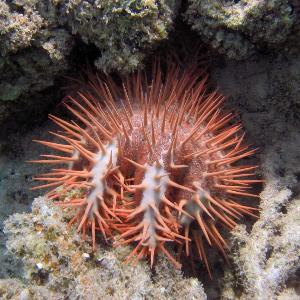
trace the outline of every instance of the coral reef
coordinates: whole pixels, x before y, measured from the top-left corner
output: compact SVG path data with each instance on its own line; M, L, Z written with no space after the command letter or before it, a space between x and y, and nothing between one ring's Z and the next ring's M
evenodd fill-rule
M69 297L76 297L102 299L104 297L116 299L134 299L133 295L141 299L146 295L151 299L166 299L186 297L194 299L206 299L202 286L196 279L183 279L164 257L159 256L152 275L146 263L142 261L135 266L127 265L121 262L132 251L128 248L101 248L94 253L88 243L82 243L81 238L74 229L69 229L65 222L72 215L72 211L63 211L41 196L33 202L32 213L13 215L4 223L8 249L15 259L22 259L25 268L21 280L7 279L0 280L0 297L17 300L20 295L24 296L29 295L41 299L42 295L53 295L53 299L65 299ZM299 266L299 208L299 191L297 175L300 171L298 162L299 156L300 137L291 132L290 136L265 149L263 171L266 177L266 185L261 195L261 218L256 222L251 230L243 225L237 226L232 233L232 264L225 268L224 278L219 278L217 286L213 286L214 297L209 295L209 299L230 299L299 299L298 276L295 272ZM292 139L295 147L290 147ZM221 284L221 290L216 293ZM94 278L101 278L95 282Z
M288 239L287 233L296 234L292 229L296 224L289 218L296 209L299 197L299 186L300 162L299 151L300 147L299 132L300 117L299 112L299 78L299 57L276 57L268 52L268 55L260 55L256 61L236 62L224 61L214 57L212 69L213 76L223 94L231 96L226 102L231 108L237 108L247 132L248 139L260 147L261 151L259 155L264 167L262 171L266 180L266 187L262 194L261 213L264 218L262 222L258 221L252 233L250 227L237 227L232 241L233 263L227 266L223 263L219 263L220 258L209 257L209 262L214 271L213 280L208 281L206 275L200 276L209 299L257 299L253 293L262 291L261 282L269 293L269 298L281 300L299 299L299 270L294 272L297 267L294 259L299 250L295 248L295 242ZM17 129L5 144L1 142L0 165L0 199L1 203L0 222L9 215L29 208L34 191L27 190L32 174L45 171L36 165L23 163L41 152L41 146L30 142L33 137L43 139L47 130L54 130L47 122L42 128L35 128L36 133L22 134ZM74 290L78 281L76 275L71 278L69 287L59 291L47 281L37 286L37 282L43 281L43 273L37 269L37 264L41 262L41 257L30 259L35 252L31 249L30 254L23 259L32 261L25 270L26 279L16 280L12 279L0 280L0 298L20 299L20 294L25 298L49 299L51 294L56 299L61 299ZM18 277L21 270L16 254L11 253L9 257L4 256L4 249L0 248L0 277ZM147 277L161 275L165 279L160 281L161 288L150 294L160 298L159 292L167 290L172 284L164 284L164 280L172 281L174 277L172 267L162 258L158 257L156 268L161 266L160 259L167 266L167 270L160 269L160 273L149 274L149 267L143 262L138 263L148 270ZM121 270L124 266L118 263L130 252L129 248L124 255L114 250L106 251L99 249L100 256L115 257L115 269ZM204 297L202 289L197 281L184 281L180 275L177 280L193 291ZM71 245L74 238L80 244L80 239L74 230L67 231L66 225L67 216L60 223L68 241ZM261 274L269 276L271 263L280 268L280 277L262 278ZM84 253L93 256L88 244L84 244L79 257ZM257 253L253 268L246 256L252 257L250 250ZM15 236L12 229L6 233L10 240L19 239L22 235ZM257 231L262 229L262 235L266 236L267 241L261 241L260 235L256 244ZM269 218L269 209L276 214L278 221ZM6 241L0 225L0 245ZM177 297L175 291L170 297L179 298L190 298L188 294ZM63 268L73 260L66 253L67 263L62 264ZM109 290L103 291L99 283L98 291L108 292L103 298L110 297ZM38 211L29 215L40 220ZM17 227L26 229L28 225L21 222ZM130 273L130 277L138 283L140 279ZM55 207L51 207L59 216L62 211ZM269 289L274 285L273 281L280 284L274 288L274 293ZM271 223L263 227L263 223L268 219ZM268 250L258 246L262 242ZM7 132L1 127L1 131L4 136ZM22 238L20 243L27 249ZM283 260L291 270L284 267ZM128 278L127 284L134 285ZM128 266L133 274L135 269ZM257 258L261 264L255 264ZM147 281L153 287L153 281ZM39 232L34 229L34 236ZM73 264L69 269L72 274ZM111 280L111 276L103 281ZM52 206L49 201L46 206ZM262 271L257 273L257 267ZM47 280L53 280L50 275ZM125 277L120 276L120 282ZM57 257L56 251L52 256ZM89 291L87 288L80 291ZM62 235L61 230L57 234ZM76 283L72 282L75 277ZM242 231L245 235L241 236Z
M53 295L53 299L64 299L70 296L80 296L87 300L92 294L97 296L117 299L133 299L132 295L137 295L143 298L146 292L150 299L166 299L181 297L196 299L206 299L202 286L196 279L183 279L178 271L171 267L165 258L159 256L152 275L146 263L142 261L135 267L121 263L131 250L127 248L107 249L100 248L94 255L88 243L83 243L75 230L67 227L65 220L70 218L71 211L63 211L41 196L35 200L32 206L32 213L12 215L5 223L5 233L8 240L7 246L14 259L21 258L24 264L23 280L6 279L0 280L0 297L17 300L20 295L26 296L43 295ZM299 299L299 276L295 272L299 266L299 223L299 189L297 176L300 172L299 163L300 136L290 129L290 135L265 149L262 157L264 160L263 171L266 177L266 186L261 195L261 217L254 225L252 230L245 230L244 225L237 226L233 232L232 243L232 264L227 266L223 278L218 278L216 286L212 286L214 296L208 296L211 299L235 299ZM119 298L114 294L118 291L122 291ZM92 279L96 277L101 279L96 282ZM146 286L136 284L142 281ZM210 286L205 286L207 293ZM137 294L129 294L134 290Z
M12 215L5 223L5 232L8 237L7 246L10 252L17 258L21 258L24 264L23 281L26 277L26 284L16 280L0 280L0 296L9 295L8 299L16 299L20 295L31 295L32 299L41 299L39 295L48 295L55 299L153 299L206 299L202 286L195 278L184 279L179 271L174 270L164 258L160 257L155 269L155 273L151 273L148 266L144 263L140 263L133 267L122 262L123 258L131 251L126 248L107 251L101 249L93 253L87 243L82 243L77 233L69 230L64 220L68 216L62 215L62 211L41 196L33 202L32 213Z
M195 31L197 31L203 40L220 53L226 55L230 58L239 59L245 59L252 55L257 50L281 48L291 51L297 50L299 46L299 25L297 21L299 12L286 0L263 1L259 0L226 1L214 0L190 0L189 5L184 15L185 19ZM294 38L298 35L298 41Z
M18 125L27 122L23 115L29 113L34 115L33 121L54 102L59 100L61 96L58 89L53 88L55 80L61 79L61 75L68 72L72 73L77 66L88 61L102 71L109 72L130 72L143 65L144 58L158 45L167 38L174 25L174 21L181 7L181 0L166 0L154 1L150 0L114 1L110 0L86 1L72 0L40 1L16 0L12 1L0 0L0 7L0 123L9 127L14 126L9 117L14 114ZM279 0L273 1L195 1L191 0L184 15L186 20L201 36L204 41L210 44L221 53L234 58L245 58L257 50L280 48L297 53L300 38L299 7L296 1Z

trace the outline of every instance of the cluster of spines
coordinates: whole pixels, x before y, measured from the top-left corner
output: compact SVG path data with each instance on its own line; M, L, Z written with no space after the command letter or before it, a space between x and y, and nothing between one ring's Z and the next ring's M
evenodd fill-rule
M78 229L85 237L87 229L91 229L94 250L96 243L96 231L100 231L105 239L112 237L114 230L121 235L115 245L136 243L135 247L127 259L149 256L152 266L156 252L162 251L177 267L181 266L165 247L166 242L175 242L181 245L185 244L185 251L189 256L191 240L195 243L199 256L209 270L204 244L204 240L210 245L215 247L226 257L225 250L227 246L217 227L221 224L230 229L234 228L237 219L246 214L254 216L255 208L242 205L233 200L237 197L258 197L247 191L252 184L261 180L250 179L256 166L237 166L231 165L241 159L252 155L255 151L243 145L244 134L238 136L242 126L238 124L228 125L234 118L233 113L223 114L220 107L225 98L216 92L206 93L206 77L200 79L203 73L192 67L182 71L179 67L171 66L163 82L159 66L155 65L151 85L147 85L146 77L140 73L124 80L121 89L109 78L103 81L97 75L92 77L85 87L85 92L79 92L77 98L71 97L65 104L70 112L81 122L80 126L72 120L68 122L54 116L49 118L62 128L63 133L51 133L65 143L37 141L42 144L65 153L70 156L42 155L45 159L32 161L40 163L67 164L67 168L53 169L50 173L41 175L34 179L50 183L34 188L55 188L46 194L49 199L55 200L56 205L79 208L76 214L68 224L79 223ZM58 201L62 194L77 188L85 188L85 193L81 198L68 201ZM139 159L139 149L147 149L147 153ZM177 196L171 193L174 189L178 190ZM199 168L199 163L204 165L203 169Z

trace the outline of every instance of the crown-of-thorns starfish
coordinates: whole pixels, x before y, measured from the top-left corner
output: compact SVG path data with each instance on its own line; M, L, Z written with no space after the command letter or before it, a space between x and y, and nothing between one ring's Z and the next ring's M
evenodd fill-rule
M135 244L134 248L126 261L149 256L152 267L157 252L163 252L176 267L180 267L180 263L172 256L165 244L171 242L184 246L186 254L189 255L191 241L195 245L200 258L204 263L210 275L204 244L215 247L225 256L227 245L220 232L220 226L232 229L243 214L254 216L254 208L237 203L238 198L259 198L248 190L252 184L260 181L253 178L256 166L235 164L242 159L251 155L256 151L243 144L244 135L241 131L241 125L234 123L234 114L221 112L221 107L224 97L216 92L206 93L207 76L196 67L189 67L183 70L178 65L170 65L163 80L159 63L154 63L151 83L147 80L147 76L139 72L125 79L118 85L109 77L100 79L98 75L92 75L75 97L69 96L65 105L77 120L66 121L50 114L50 119L63 130L58 133L52 133L62 142L35 141L65 154L58 155L40 155L44 158L31 162L54 164L65 164L65 168L53 168L50 173L37 176L35 180L49 182L33 189L54 187L46 196L54 200L57 206L77 208L76 213L68 224L78 223L78 231L82 232L84 239L87 229L91 231L93 248L95 248L97 231L106 239L118 232L119 238L114 245ZM79 188L85 191L84 196L67 201L61 201L60 197L68 191Z

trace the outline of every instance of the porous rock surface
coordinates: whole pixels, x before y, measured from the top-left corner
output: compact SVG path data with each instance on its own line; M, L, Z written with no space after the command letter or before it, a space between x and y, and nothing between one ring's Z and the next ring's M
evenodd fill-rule
M24 266L24 271L21 276L23 283L18 279L0 280L0 296L10 299L17 299L27 294L38 299L48 296L52 299L158 299L206 299L201 283L197 279L191 278L187 279L183 278L181 272L174 269L166 259L162 257L158 260L152 274L146 262L139 263L135 266L124 264L123 259L130 253L129 249L120 247L113 250L100 249L93 253L88 243L82 243L81 237L77 235L76 230L67 228L65 218L68 213L63 214L60 208L55 207L44 198L40 197L34 200L31 213L17 214L12 215L5 223L4 231L8 237L7 248L16 258L22 259Z
M202 39L218 52L232 59L243 59L248 58L258 51L274 49L284 49L289 52L295 52L299 46L300 27L299 26L299 6L296 1L280 0L243 0L237 1L215 0L189 0L187 8L183 16L189 25L200 35Z

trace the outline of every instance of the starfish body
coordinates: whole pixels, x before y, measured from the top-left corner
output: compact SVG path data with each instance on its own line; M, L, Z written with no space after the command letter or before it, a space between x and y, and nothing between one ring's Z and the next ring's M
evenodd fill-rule
M125 244L135 245L127 261L149 256L152 267L157 252L162 252L180 269L180 264L172 255L166 244L173 243L184 246L186 254L190 254L191 243L195 244L199 255L210 273L205 250L205 244L215 247L226 257L227 245L220 232L220 225L231 230L243 215L255 215L255 208L238 203L239 198L258 198L250 189L252 184L261 181L253 179L255 166L236 164L242 159L252 155L256 152L244 144L244 136L241 125L234 122L235 116L231 113L225 113L220 109L225 98L216 92L207 93L206 78L202 71L192 67L182 70L179 66L171 65L163 81L159 65L155 63L151 84L147 82L147 77L139 72L123 80L121 89L111 78L100 79L98 75L93 75L76 97L71 97L64 103L77 120L66 121L54 116L49 117L62 129L63 133L52 133L62 141L57 143L42 141L36 141L65 154L61 155L42 155L43 159L32 161L38 163L65 164L64 168L55 168L50 173L37 176L36 180L49 182L36 188L54 187L46 196L62 207L73 207L78 210L68 224L78 223L78 229L85 237L87 229L91 231L94 249L96 245L96 231L100 232L106 240L117 232L119 236L114 246ZM60 201L61 194L80 187L85 191L83 198L66 201Z

